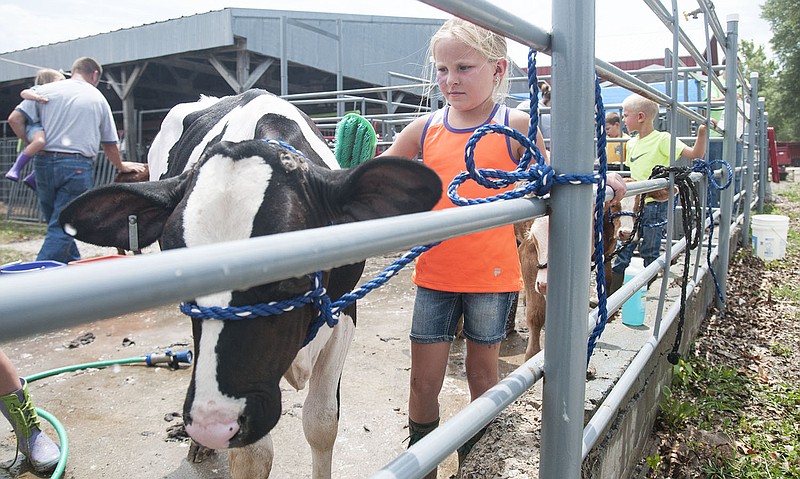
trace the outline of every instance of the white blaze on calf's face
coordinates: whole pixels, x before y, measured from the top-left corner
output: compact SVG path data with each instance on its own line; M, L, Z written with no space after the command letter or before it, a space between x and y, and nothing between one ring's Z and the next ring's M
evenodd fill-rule
M634 233L635 218L628 215L622 215L620 218L620 225L617 234L617 239L621 241L625 241L633 235ZM635 197L631 196L627 196L621 202L621 208L622 212L627 212L632 213L635 208Z
M272 175L272 168L259 157L244 158L234 161L227 156L217 155L210 158L200 169L196 183L187 202L184 214L184 238L187 248L214 243L250 238L254 220L260 208ZM223 396L218 387L216 379L217 361L215 351L219 336L224 325L223 321L210 320L204 322L199 351L200 355L195 363L195 401L193 407L193 419L200 422L208 415L230 415L233 422L245 405L245 400ZM215 306L224 307L230 305L231 291L225 291L196 298L198 305L208 307Z
M535 242L538 258L537 258L539 265L545 265L548 263L549 245L549 217L546 216L534 219L529 235L530 239ZM537 269L536 284L536 289L541 295L546 295L547 285L548 280L547 273L548 269L546 267Z
M272 175L272 168L259 157L244 158L236 161L221 155L216 155L208 160L200 169L198 177L187 203L184 215L184 237L187 248L222 242L249 238L252 232L254 219L260 208Z

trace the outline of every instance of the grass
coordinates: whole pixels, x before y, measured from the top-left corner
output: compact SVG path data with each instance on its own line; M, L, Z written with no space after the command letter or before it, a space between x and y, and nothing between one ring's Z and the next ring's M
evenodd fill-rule
M4 220L0 222L0 245L7 245L18 242L31 240L38 238L43 238L46 230L46 225L29 223L7 221ZM0 265L6 264L15 261L31 261L35 260L35 254L30 253L26 254L6 247L0 246Z
M699 358L692 357L673 367L673 379L670 387L665 387L662 395L660 419L665 429L679 433L694 456L700 459L702 478L800 478L800 384L785 381L780 377L765 378L754 372L715 365ZM787 281L769 287L771 297L800 307L800 289L787 273ZM722 433L731 439L728 445L710 446L689 432ZM797 346L774 341L770 345L770 353L776 357L791 358ZM800 233L790 229L787 240L787 254L796 254L800 249ZM793 184L778 194L792 203L800 203L800 185ZM652 471L659 471L663 465L664 458L657 454L646 459ZM766 263L767 269L781 271L792 267L788 261L772 261ZM768 203L763 213L787 215L780 208L780 204Z
M739 424L739 430L742 454L732 460L724 461L719 465L728 473L726 477L757 478L767 477L780 478L800 478L800 388L795 384L780 383L767 385L757 384L754 393L754 399L758 401L761 408L778 412L769 417L747 414L743 416Z
M800 304L800 289L787 284L781 284L771 288L770 293L773 299L783 300L791 302L795 304Z
M793 347L788 345L783 344L779 342L775 342L770 345L770 350L774 355L787 358L791 357L793 353Z
M671 386L664 389L660 416L663 426L673 431L692 428L711 432L724 431L735 447L714 449L700 441L686 441L687 445L703 458L702 468L705 478L800 478L800 386L786 383L766 384L740 371L714 365L698 358L691 358L673 367L673 381ZM646 459L652 470L656 470L663 459L657 455ZM758 412L764 409L774 412L767 416ZM750 404L759 406L751 411Z
M37 238L43 238L46 230L46 225L37 223L30 223L2 220L0 223L0 244L4 244L30 240Z
M781 196L783 196L789 201L793 203L800 203L800 186L796 183L788 183L792 186L781 192Z
M742 407L747 399L747 392L751 385L747 376L735 370L725 367L715 366L695 358L688 361L681 361L673 367L673 379L671 387L665 389L661 406L663 424L673 431L685 426L688 421L702 429L710 429L722 419L722 415L736 414Z

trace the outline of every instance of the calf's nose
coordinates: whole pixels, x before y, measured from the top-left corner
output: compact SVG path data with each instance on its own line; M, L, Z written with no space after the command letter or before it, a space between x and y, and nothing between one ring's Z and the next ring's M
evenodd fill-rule
M229 447L229 441L239 432L239 425L236 421L226 422L213 422L201 423L194 420L191 424L187 424L185 428L190 437L203 446L213 449L225 449Z

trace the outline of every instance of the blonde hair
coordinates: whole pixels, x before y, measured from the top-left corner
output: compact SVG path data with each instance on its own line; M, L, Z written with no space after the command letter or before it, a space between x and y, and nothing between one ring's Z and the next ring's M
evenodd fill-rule
M34 84L37 85L41 85L57 81L65 80L65 76L60 72L56 70L48 68L45 68L38 71L35 77Z
M511 62L508 56L506 39L502 36L459 18L454 17L446 21L432 37L429 46L429 57L431 61L426 67L431 71L425 76L432 79L432 85L436 83L433 52L437 43L444 38L454 38L480 53L491 63L505 58L510 68ZM492 97L495 102L502 102L509 92L508 67L505 72L493 86Z
M628 109L636 113L640 112L644 113L647 119L654 120L657 116L659 111L659 107L657 103L638 94L632 94L625 98L622 103L623 107Z

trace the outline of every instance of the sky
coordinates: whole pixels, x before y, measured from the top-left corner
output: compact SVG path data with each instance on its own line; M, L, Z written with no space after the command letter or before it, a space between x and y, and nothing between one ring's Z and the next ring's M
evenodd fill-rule
M0 6L0 18L4 19L3 32L0 38L0 53L53 43L229 7L272 9L432 18L446 18L450 15L416 0L144 0L115 0L111 2L97 2L93 0L4 0ZM596 0L596 56L606 61L660 58L664 56L664 49L672 46L672 40L667 29L641 0ZM760 0L715 0L715 10L724 30L729 14L739 13L739 40L751 40L771 53L769 42L772 35L768 23L760 17ZM551 27L551 0L491 0L497 5L548 31ZM706 43L701 19L680 20L680 25L702 52ZM510 57L520 65L525 66L528 47L511 42ZM697 9L697 0L677 0L679 13ZM549 65L549 58L541 54L538 64ZM670 12L672 0L661 0Z

